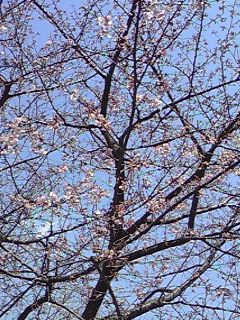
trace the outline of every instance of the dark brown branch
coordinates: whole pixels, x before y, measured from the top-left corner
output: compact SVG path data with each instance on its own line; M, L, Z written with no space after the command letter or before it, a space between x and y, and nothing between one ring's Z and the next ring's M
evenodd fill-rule
M105 85L101 101L102 101L101 106L101 114L106 118L107 113L107 109L109 97L110 90L111 86L112 78L114 71L119 59L120 55L121 52L123 48L129 31L134 17L136 8L138 1L139 0L134 0L129 15L126 25L126 29L123 33L121 37L120 36L116 46L116 51L112 59L112 62L105 80Z
M57 306L62 308L64 309L71 314L74 315L75 318L80 320L84 320L83 318L71 309L64 305L60 303L53 300L51 300L50 303Z
M217 244L215 249L212 250L210 254L206 260L198 269L198 270L193 273L193 275L188 278L181 286L177 287L167 294L154 299L144 304L140 304L135 307L131 310L125 313L122 318L124 320L128 320L133 319L152 310L163 307L163 306L173 302L174 299L179 296L191 286L211 265L219 248L226 242L222 241ZM102 318L102 320L118 320L117 316L111 316Z
M108 288L108 290L112 298L114 306L115 306L117 314L120 320L121 320L121 312L116 298L109 282L105 276L103 272L100 267L99 263L92 257L91 260L101 276L102 276L105 283Z
M196 189L187 194L177 201L171 206L162 214L156 219L153 221L151 225L150 225L138 234L133 238L127 241L127 243L130 243L141 237L142 235L147 233L153 226L157 225L168 212L170 212L185 200L189 198L191 196L196 192ZM214 181L217 180L227 172L236 167L240 164L240 159L232 163L226 168L209 180L206 182L198 186L197 189L199 191L209 185ZM134 233L138 230L139 226L146 222L147 218L148 218L149 214L145 214L126 230L126 239L128 239L130 235ZM182 191L182 187L180 187L174 190L177 190L178 194ZM195 179L193 174L192 178L194 178L193 180ZM170 194L172 197L171 193Z
M121 257L123 260L132 261L152 254L158 252L174 247L186 244L187 243L193 239L190 237L183 237L175 240L173 240L165 241L152 246L150 246L134 252L128 255Z
M23 291L14 298L11 299L11 303L6 309L5 306L2 306L2 309L0 315L0 320L1 318L4 314L7 314L9 310L19 302L17 301L20 301L30 289L32 289L35 284L32 284L29 286Z
M192 204L189 217L188 225L188 229L193 230L194 228L194 222L197 210L197 208L199 200L199 193L197 190L195 194L194 192L193 201L192 199Z
M0 110L1 110L5 103L8 99L10 96L9 94L11 87L12 84L7 83L5 84L4 85L4 90L0 100Z
M37 300L25 309L20 315L17 320L25 320L31 312L35 310L40 306L46 302L49 301L49 293L46 291L45 295L41 298Z
M106 285L106 279L108 283L110 283L114 276L113 271L112 273L112 268L108 266L109 262L110 261L106 261L103 265L102 268L102 272L97 283L95 287L92 291L91 295L83 313L82 316L83 319L88 320L94 319L99 309L108 290L108 285Z

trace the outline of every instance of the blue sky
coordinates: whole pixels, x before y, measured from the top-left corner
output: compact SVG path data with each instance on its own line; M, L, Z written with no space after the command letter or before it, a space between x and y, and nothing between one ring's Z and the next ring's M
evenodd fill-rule
M50 34L53 30L49 23L43 20L40 22L34 14L32 23L34 31L40 33L36 38L36 50L37 52L47 41L50 48L54 43L53 38L49 38ZM51 215L51 211L46 211L41 220L37 217L35 221L38 234L39 233L46 234L49 226L53 223L55 228L58 228L59 221L62 221L62 225L66 221ZM206 37L211 39L210 43L213 51L216 45L221 43L228 31L229 30L222 30L217 20L214 28L218 35L213 37L207 25L203 29ZM109 175L100 169L96 171L94 178L96 184L101 186L103 189L108 190L111 195L112 191L112 186L114 182ZM71 155L67 159L67 153L64 154L64 147L61 147L49 157L49 163L53 164L54 162L56 168L65 161L64 156L66 157L67 161L70 161ZM64 181L65 184L70 183L75 183L76 181L84 179L84 173L82 174L68 171L62 175L61 182ZM149 168L141 169L137 176L140 182L144 179L146 173L146 179L153 180L153 183L157 181L159 177L156 177L156 173L155 169L151 171ZM89 208L89 212L93 213L99 209L100 211L106 209L110 201L110 197L106 197L98 203L97 201ZM76 150L80 146L87 148L90 138L91 137L80 132L76 134L78 140L76 143ZM39 191L41 193L58 192L60 198L65 191L60 185L54 186L52 191L50 184L46 183L47 188ZM120 275L120 281L113 282L113 287L118 286L126 287L125 279L130 275L130 270L124 271ZM188 293L194 299L205 293L206 287L200 285L196 288L192 288L192 293ZM65 1L61 1L58 6L69 11L75 6L79 6L79 1L72 1L70 4ZM66 105L70 100L64 96L58 97L59 92L57 91L55 97L53 94L57 106ZM236 48L236 52L231 50L225 54L229 55L230 61L236 65L236 72L237 68L238 53ZM76 151L76 157L80 157L76 163L81 163L87 164L87 168L91 169L93 167L86 156L81 159L81 155ZM212 8L209 12L208 20L215 15L218 5L217 1L212 1ZM174 77L176 71L175 67L172 71L168 64L166 67L163 67L164 72L168 73L170 80ZM173 284L178 282L181 275L173 279L169 276L162 282L162 287L170 282ZM202 121L203 119L203 113L194 114L193 110L193 122ZM70 96L74 89L79 87L74 85L66 89L66 96ZM212 281L217 285L225 286L224 279L217 279ZM139 261L138 266L136 266L135 271L143 272L143 262ZM233 86L228 90L228 94L234 95L237 90L237 86ZM94 94L91 95L89 90L85 95L86 100L94 99ZM195 25L188 29L189 34L183 33L182 37L185 39L189 36ZM232 71L225 70L226 78L234 77ZM107 37L107 39L103 39L102 43L106 45L112 41L112 39ZM76 233L72 233L68 240L75 242ZM205 77L207 82L208 74L201 74L201 67L199 70L199 77ZM207 274L209 278L215 276L214 271L209 271ZM186 66L188 65L187 61L192 62L193 56L186 57ZM172 237L167 228L165 226L166 237ZM68 71L69 77L74 75L74 70L69 69ZM109 8L105 5L103 8L103 12L107 14ZM181 52L181 48L173 53L173 57ZM92 252L85 251L84 253L87 258ZM202 64L201 57L198 57L197 64ZM156 268L159 268L159 265L163 266L163 263L158 261ZM231 182L235 185L237 180L231 178ZM164 104L169 102L167 98L163 98ZM156 233L156 238L160 237L155 229L152 231ZM142 320L149 316L142 316L138 318ZM23 98L21 102L22 104L28 102ZM83 200L82 202L83 206L89 202ZM232 307L230 303L226 301L226 306ZM150 194L151 188L146 191L146 194ZM227 26L229 23L229 19L224 22ZM96 80L96 86L100 83L99 79ZM168 252L166 252L166 263L167 265ZM74 210L70 213L74 216L76 212ZM128 300L129 304L135 298L133 298ZM228 316L226 312L226 319L230 319L230 316ZM60 181L56 179L52 176L53 181ZM139 209L138 216L143 212ZM184 94L184 88L179 94ZM17 104L17 98L12 101ZM87 199L87 189L84 195ZM222 300L218 300L215 301L220 304ZM210 67L206 72L211 73ZM102 54L102 58L104 61L104 51ZM228 271L223 268L228 268L222 266L223 271ZM231 111L233 114L236 110L232 109ZM23 153L20 155L24 158L25 154ZM78 12L74 12L74 16L76 16ZM219 79L215 79L216 85ZM131 140L132 146L134 146L133 140ZM24 145L28 148L28 142ZM27 229L29 232L29 225L27 224ZM184 85L184 81L185 81L183 77L182 84ZM37 213L38 215L41 210L41 207ZM80 5L85 5L82 1ZM136 137L132 137L137 139L138 135L137 133ZM146 287L146 291L148 291L149 287ZM6 318L6 320L10 320L12 318ZM194 244L192 250L195 250ZM31 218L30 223L34 220ZM33 57L29 57L30 61ZM49 114L50 117L51 115L52 110ZM174 147L173 143L170 147ZM133 151L130 155L134 155ZM10 161L14 159L10 157ZM139 279L141 279L141 275L139 275ZM3 11L5 8L3 4ZM72 21L70 18L70 25ZM218 38L219 43L216 42ZM38 108L41 109L42 105ZM216 54L220 54L218 51ZM149 81L149 78L145 79ZM150 266L150 260L148 260ZM43 166L43 171L45 170ZM149 270L153 267L151 266Z

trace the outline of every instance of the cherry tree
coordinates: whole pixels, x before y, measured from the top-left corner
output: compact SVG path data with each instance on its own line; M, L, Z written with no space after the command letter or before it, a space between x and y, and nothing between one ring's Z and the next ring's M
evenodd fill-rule
M5 320L44 319L83 319L120 320L135 319L239 319L239 276L240 196L239 177L240 171L239 44L238 46L240 1L158 0L90 0L86 1L32 0L4 0L1 7L0 40L0 115L1 119L0 152L1 189L0 194L0 318Z

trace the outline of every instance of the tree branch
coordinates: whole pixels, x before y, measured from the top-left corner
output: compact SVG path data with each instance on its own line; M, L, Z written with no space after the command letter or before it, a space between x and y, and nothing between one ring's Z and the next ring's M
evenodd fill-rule
M31 312L35 310L40 306L46 302L49 301L49 293L46 291L45 295L39 299L37 300L25 309L20 315L17 320L25 320Z
M219 242L215 249L212 250L209 256L196 272L180 286L175 288L169 293L159 298L156 298L144 304L140 304L135 307L131 310L122 315L122 320L130 320L142 315L150 311L164 306L170 303L177 297L182 294L185 290L189 288L191 284L192 284L209 268L213 261L218 250L225 242L226 241L221 241L223 242ZM108 316L103 318L101 319L103 320L118 320L118 316Z
M108 288L108 290L112 298L114 306L115 306L118 317L121 320L121 313L120 309L118 305L118 303L113 291L109 282L102 271L98 262L92 257L91 256L91 260L101 276L102 276L105 283Z

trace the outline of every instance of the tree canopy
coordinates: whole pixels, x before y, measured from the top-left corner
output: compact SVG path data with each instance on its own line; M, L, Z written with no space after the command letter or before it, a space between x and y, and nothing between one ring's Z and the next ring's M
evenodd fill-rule
M59 0L4 0L1 5L0 40L0 186L0 318L6 320L84 319L88 320L171 319L240 319L239 287L240 185L240 110L239 84L240 80L239 31L240 4L238 0L185 0L93 0L68 2Z

